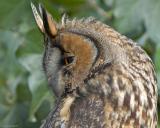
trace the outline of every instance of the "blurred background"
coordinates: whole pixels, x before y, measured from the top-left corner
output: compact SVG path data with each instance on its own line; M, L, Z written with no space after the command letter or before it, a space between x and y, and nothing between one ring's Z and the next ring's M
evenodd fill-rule
M30 4L30 0L0 0L0 128L35 128L40 126L41 122L46 116L53 106L54 100L54 96L47 86L41 65L43 49L43 38L37 27L32 14ZM137 42L142 46L153 60L157 74L159 90L159 96L160 94L160 0L38 0L31 0L35 4L42 3L53 16L56 21L60 21L62 13L67 13L70 18L76 17L79 18L93 16L105 23L111 26L118 31ZM160 108L160 97L159 99L159 106Z

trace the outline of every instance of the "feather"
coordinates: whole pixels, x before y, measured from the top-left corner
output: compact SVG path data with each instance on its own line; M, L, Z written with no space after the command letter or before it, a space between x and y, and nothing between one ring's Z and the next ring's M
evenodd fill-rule
M31 6L34 17L37 24L42 33L46 32L44 30L44 26L43 21L38 12L34 4L31 2Z

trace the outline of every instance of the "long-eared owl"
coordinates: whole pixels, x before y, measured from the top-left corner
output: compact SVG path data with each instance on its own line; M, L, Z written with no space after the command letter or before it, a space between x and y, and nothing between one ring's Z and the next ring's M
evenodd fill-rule
M55 104L55 107L50 113L41 126L43 128L157 128L157 85L155 73L152 61L146 53L136 43L115 31L115 30L92 17L77 20L77 19L70 20L65 16L62 17L61 23L56 23L53 19L50 13L48 13L40 4L38 12L35 6L31 3L32 10L37 24L44 37L45 50L43 60L43 68L45 72L48 84L52 89L57 100Z

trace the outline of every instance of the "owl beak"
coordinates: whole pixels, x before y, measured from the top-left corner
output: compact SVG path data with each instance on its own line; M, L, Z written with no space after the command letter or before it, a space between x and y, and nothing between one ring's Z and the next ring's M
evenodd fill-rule
M35 18L36 22L42 33L46 33L48 35L52 37L55 37L57 35L57 31L56 24L53 19L50 13L47 12L41 4L39 4L39 8L40 16L36 8L33 3L31 3L31 7Z

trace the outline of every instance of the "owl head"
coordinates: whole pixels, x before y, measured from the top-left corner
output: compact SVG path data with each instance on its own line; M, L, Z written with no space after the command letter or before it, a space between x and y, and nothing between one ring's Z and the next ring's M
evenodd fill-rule
M43 67L49 84L52 88L55 95L59 97L63 94L66 88L70 90L70 91L80 89L85 91L85 85L84 83L89 77L93 72L96 73L96 69L105 65L106 64L116 62L123 51L123 50L118 43L113 43L109 37L112 35L107 35L107 31L112 29L91 17L90 18L77 20L77 19L70 20L64 15L62 18L61 23L56 23L53 19L50 13L45 10L40 4L38 12L36 8L31 2L32 10L37 24L44 37L44 41L45 49L43 60ZM118 36L117 33L110 33L114 36ZM120 57L121 61L123 61L123 56Z

